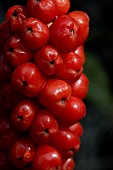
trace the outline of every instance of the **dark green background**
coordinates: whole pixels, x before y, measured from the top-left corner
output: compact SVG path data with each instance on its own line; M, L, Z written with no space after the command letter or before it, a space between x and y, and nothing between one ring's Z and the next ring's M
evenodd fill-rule
M81 122L84 129L84 133L81 139L81 147L79 152L75 156L76 166L75 170L113 170L113 91L113 72L112 74L113 66L113 24L112 26L113 18L113 9L112 0L71 0L71 7L70 11L75 10L81 10L87 12L90 17L90 31L89 36L85 44L86 62L84 66L84 71L88 77L90 82L88 95L84 101L86 103L87 111L87 115ZM0 4L0 20L3 21L4 19L5 13L8 7L17 4L26 4L26 0L3 0Z

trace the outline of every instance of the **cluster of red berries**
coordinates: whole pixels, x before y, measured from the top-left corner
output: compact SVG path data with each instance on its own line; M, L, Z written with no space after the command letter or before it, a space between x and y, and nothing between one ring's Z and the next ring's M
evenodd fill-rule
M6 13L6 19L0 25L0 170L14 170L18 169L23 170L73 170L75 166L74 157L80 147L80 138L83 132L83 128L80 121L86 114L86 107L83 99L87 96L89 82L87 77L83 71L83 66L85 62L84 43L88 36L89 30L89 16L84 11L75 11L69 12L70 8L70 0L27 0L26 6L19 5L15 5L9 8Z

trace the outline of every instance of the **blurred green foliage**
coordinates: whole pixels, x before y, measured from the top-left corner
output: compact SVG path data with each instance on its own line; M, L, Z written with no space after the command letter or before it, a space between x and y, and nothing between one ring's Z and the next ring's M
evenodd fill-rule
M87 100L95 105L97 106L95 107L102 107L103 110L106 109L107 113L113 114L113 96L110 89L110 80L108 75L104 67L101 62L98 58L99 58L98 54L95 54L91 51L87 49L86 51L85 49L86 57L86 62L84 66L84 71L88 77L89 79L89 90L87 96Z

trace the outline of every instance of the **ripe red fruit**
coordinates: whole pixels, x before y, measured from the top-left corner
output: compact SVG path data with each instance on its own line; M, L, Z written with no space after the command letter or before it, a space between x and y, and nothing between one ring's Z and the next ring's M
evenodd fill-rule
M0 107L7 111L12 111L17 104L24 98L24 96L16 91L14 89L12 86L11 82L9 81L5 83L0 86ZM9 113L10 115L10 112Z
M61 170L74 170L75 166L75 162L72 156L71 158L65 159L62 160L62 165Z
M20 135L13 127L11 122L10 118L6 117L2 118L0 118L0 148L6 150L8 150L12 145L18 138Z
M83 118L85 117L86 113L86 108L85 104L81 99L71 96L67 102L66 105L64 113L58 118L58 121L60 125L65 126L70 126L78 122Z
M88 14L86 12L82 11L72 11L68 13L68 17L69 16L75 20L78 24L79 26L78 39L77 43L78 41L78 46L82 45L82 43L83 45L88 36L89 32L89 24L90 20Z
M65 81L58 79L49 79L46 85L43 89L39 96L39 99L40 103L50 110L53 115L56 116L61 116L64 111L66 107L66 103L69 98L70 98L71 94L71 88Z
M27 100L22 100L13 110L11 114L11 120L14 127L16 129L23 132L28 130L30 127L34 118L36 113L37 113L38 109L38 106L31 100L25 99Z
M81 45L79 46L73 50L74 53L78 55L81 59L82 60L82 64L84 64L86 60L85 52L84 49L84 45Z
M80 142L81 144L79 137L75 135L74 134L69 128L66 128L62 127L64 128L59 128L59 131L52 137L50 142L52 146L54 146L60 153L63 159L64 158L69 158L73 156L77 151L78 153L78 151L80 147Z
M7 40L4 46L4 57L7 62L8 63L15 67L16 67L22 64L31 60L33 56L33 52L25 45L20 35L19 34L15 34L15 35L10 36Z
M23 137L25 138L21 138L16 141L11 147L9 150L9 159L13 165L17 168L22 168L29 164L33 159L35 150L34 149L34 145L32 141L27 137Z
M83 127L80 122L78 122L73 125L68 128L71 129L75 135L78 135L76 136L81 137L83 134Z
M89 85L89 81L87 76L85 75L87 74L82 73L78 80L74 82L71 86L72 90L72 96L74 96L78 98L84 99L86 96L88 92Z
M60 79L64 80L65 81L69 84L71 84L75 82L80 76L82 74L83 68L82 62L80 57L76 54L73 52L69 52L71 53L61 55L63 59L63 63L56 73L57 78Z
M72 18L67 15L63 15L56 18L56 19L50 27L50 41L53 46L61 53L68 53L74 49L74 48L78 46L78 36L79 26L77 22L72 19Z
M65 15L67 12L68 14L68 12L70 8L70 0L55 0L57 5L57 16Z
M20 31L20 27L24 19L26 19L28 17L27 10L26 6L18 5L14 5L10 7L9 7L5 15L7 21L8 21L10 29L12 33L19 33Z
M31 17L34 17L39 19L43 22L47 24L53 21L54 19L57 15L57 9L56 0L28 0L27 3L27 8L29 13Z
M46 144L42 145L40 145L36 148L34 157L32 163L32 169L35 170L56 170L60 169L62 160L61 157L61 156L57 150L53 147Z
M14 5L9 7L5 14L5 20L0 25L0 170L75 170L74 154L79 150L81 142L81 137L83 133L83 128L79 121L86 115L86 107L83 99L87 96L89 81L87 77L83 72L83 65L85 62L84 43L89 33L89 23L90 19L86 12L80 11L70 11L71 0L27 0L26 5Z
M20 93L26 95L24 96L32 97L36 97L41 91L45 85L46 83L45 77L43 76L36 66L36 65L30 62L22 64L16 68L13 72L11 76L11 81L14 89Z
M30 17L26 19L22 22L20 32L25 43L30 49L35 50L39 49L40 48L48 42L49 38L49 29L47 25L38 19L36 18Z
M42 144L48 142L55 133L57 133L58 129L58 125L56 120L52 115L50 112L45 109L41 109L43 110L39 110L35 117L30 129L30 136L33 141L38 144Z
M39 67L41 71L50 76L51 75L55 74L56 73L59 68L60 70L60 68L63 63L63 61L59 53L55 48L50 45L46 45L44 46L40 49L37 51L36 52L34 56L35 62L38 67L38 69Z

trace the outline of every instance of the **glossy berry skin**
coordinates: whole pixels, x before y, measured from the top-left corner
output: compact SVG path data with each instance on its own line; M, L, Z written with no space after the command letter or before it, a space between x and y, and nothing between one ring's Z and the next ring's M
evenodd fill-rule
M76 136L81 137L83 134L83 127L81 123L79 122L76 123L68 128L71 129L75 135L78 135Z
M84 64L86 60L85 52L84 49L84 45L81 45L79 46L73 50L74 53L78 55L81 59L82 60L82 64Z
M11 82L9 81L1 85L0 90L0 107L7 111L12 111L17 104L24 98L24 96L16 91L14 89L12 86Z
M59 80L60 79L61 79L65 81L69 84L71 84L75 82L80 76L82 74L83 68L82 64L81 59L78 55L72 52L69 52L71 53L61 55L63 59L63 63L60 68L56 73L56 74Z
M7 21L8 21L10 29L12 33L19 33L20 31L20 27L23 21L24 20L28 17L27 10L26 6L18 5L14 5L10 7L9 7L5 15Z
M34 145L32 141L27 137L24 137L19 139L14 143L13 144L9 150L9 159L13 165L17 168L22 168L29 164L33 159L34 155Z
M4 48L4 57L7 62L8 63L13 66L16 67L22 64L31 60L33 56L33 52L25 45L20 35L19 34L15 34L15 35L10 36L6 42Z
M57 15L57 8L56 1L54 0L28 0L27 3L27 8L29 13L31 17L34 17L39 19L43 22L47 24L53 21L54 19Z
M78 80L76 81L71 85L72 89L72 95L79 98L84 99L86 96L88 92L89 85L89 81L87 76L85 75L87 74L82 73Z
M30 49L35 50L39 49L40 48L48 42L49 38L49 29L47 25L38 19L36 18L30 17L26 19L26 21L25 19L21 25L21 27L20 32L25 43Z
M56 73L59 68L60 70L60 68L63 63L63 61L59 53L55 48L50 45L46 45L44 46L40 49L37 51L36 52L34 56L35 62L38 67L39 69L40 67L40 70L49 76L50 76Z
M71 158L65 159L62 160L62 165L61 170L74 170L75 166L75 162L72 156Z
M84 100L88 92L89 81L87 76L83 73L84 69L84 65L86 60L84 48L84 44L89 34L89 25L90 19L87 13L80 11L70 11L71 0L23 0L27 5L14 5L8 8L5 15L5 20L0 25L0 170L75 170L75 157L80 148L81 142L81 138L83 134L83 128L80 122L86 115L86 108Z
M70 17L66 15L62 15L57 18L56 19L50 27L50 41L53 46L61 53L68 53L73 50L76 46L78 46L77 38L78 36L79 26L77 22L75 21Z
M37 113L38 109L38 106L33 101L26 99L27 100L22 100L13 110L11 114L11 118L12 124L16 130L21 131L23 132L28 130L30 127L34 118L36 113Z
M79 10L75 11L72 11L68 13L68 17L69 16L75 20L78 24L79 26L78 41L78 46L82 45L82 43L83 45L88 36L89 32L89 24L90 20L88 14L87 13L83 11L77 11Z
M70 0L55 0L57 5L57 16L59 16L67 14L70 8Z
M57 150L53 147L46 144L42 145L40 145L36 148L34 157L32 163L32 170L55 170L60 169L62 160L61 156Z
M11 76L11 80L13 88L20 93L26 96L31 97L36 97L41 91L45 85L46 83L45 77L42 75L36 66L36 65L30 62L22 64L16 68L13 72Z
M81 99L71 96L69 100L67 101L65 110L63 114L59 117L58 121L60 125L65 126L70 126L78 122L85 117L86 113L86 108L85 104Z
M52 146L54 146L60 153L63 159L64 158L69 158L71 157L79 150L80 146L80 141L79 137L74 135L72 131L70 129L66 128L62 127L64 128L59 128L58 134L57 132L53 137L52 137L50 142Z
M71 88L65 81L58 79L49 79L46 85L43 89L39 96L39 99L40 103L50 110L53 115L56 116L61 116L64 111L66 107L66 101L70 98L71 94Z
M39 110L35 117L31 127L30 130L30 136L33 141L38 144L43 144L48 142L55 133L57 133L58 129L58 125L56 120L52 115L50 112L45 109L40 109L42 110Z
M5 117L1 118L0 119L0 149L9 150L9 149L12 145L18 138L20 135L13 127L10 119L11 118Z
M12 67L5 61L4 56L5 55L0 55L0 85L6 83L4 82L10 81L11 75L13 68L14 67Z

